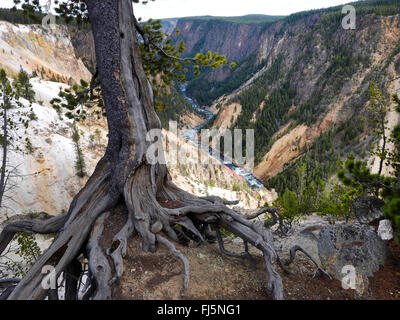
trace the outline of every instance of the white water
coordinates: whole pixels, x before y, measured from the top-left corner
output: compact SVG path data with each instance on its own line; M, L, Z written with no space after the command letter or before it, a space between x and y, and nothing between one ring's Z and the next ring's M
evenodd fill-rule
M209 146L205 146L198 142L198 138L200 130L209 123L214 116L212 112L209 111L198 106L198 104L191 98L187 96L186 91L186 86L183 84L181 84L181 90L185 99L190 102L193 108L194 109L205 116L206 120L198 126L192 129L185 131L181 134L181 138L197 146L209 153L212 157L216 159L222 163L237 174L245 178L245 179L251 188L259 189L263 187L262 181L260 181L249 172L243 168L233 164L230 160L224 159L223 155L220 155L212 150Z

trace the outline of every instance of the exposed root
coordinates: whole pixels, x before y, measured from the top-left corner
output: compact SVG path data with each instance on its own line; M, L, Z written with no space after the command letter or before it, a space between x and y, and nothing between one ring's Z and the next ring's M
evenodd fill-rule
M184 268L184 288L188 289L190 272L188 259L177 250L171 241L195 239L202 241L217 239L222 252L230 256L249 259L255 265L254 260L249 253L248 243L262 251L268 276L268 287L271 291L274 299L283 299L282 280L273 265L278 257L273 246L273 236L261 221L254 222L226 206L233 205L238 201L225 201L218 197L210 197L198 198L176 187L169 179L169 175L161 182L154 167L144 164L135 169L135 173L128 176L122 192L128 216L126 221L118 232L113 229L112 238L104 243L103 238L108 235L106 221L114 217L114 210L119 203L111 199L108 193L110 186L110 167L107 165L102 168L102 172L93 176L83 191L75 198L67 215L55 217L44 226L29 222L21 225L26 231L29 225L31 232L60 231L50 248L40 257L25 277L9 294L8 299L42 299L47 296L57 298L54 290L43 290L41 283L43 276L41 272L43 266L49 264L54 265L56 278L64 271L66 283L66 299L74 299L78 298L79 280L82 269L80 263L76 259L80 253L86 253L89 266L88 288L82 299L112 299L112 284L123 274L123 259L126 255L128 238L137 232L142 237L141 250L155 252L157 243L167 247L173 255L182 261ZM238 254L226 251L219 228L227 230L242 238L244 242L245 252ZM15 231L18 224L13 224L6 230ZM279 213L270 211L276 221ZM216 237L211 230L210 225L216 230ZM170 203L167 208L160 205L164 203ZM263 209L262 214L271 209ZM8 234L2 232L3 237ZM160 166L157 170L163 170Z
M205 241L205 239L201 233L196 227L193 223L192 220L186 217L184 217L177 221L177 224L184 227L191 232L200 239L201 243Z
M164 231L172 240L177 241L178 237L170 225L171 221L168 216L164 214L164 210L159 204L154 193L154 188L151 183L151 166L143 165L137 169L135 175L129 177L124 188L124 197L126 205L135 228L142 238L141 245L141 249L147 252L156 252L156 235L150 230L155 223L161 223Z
M93 297L94 300L111 300L111 288L112 272L111 267L108 260L99 243L100 242L100 238L103 232L105 219L110 215L109 211L100 216L97 220L92 230L87 247L89 264L89 268L96 282L96 289L95 293Z
M237 258L240 258L249 259L249 260L251 264L252 268L255 268L255 261L254 259L248 251L248 245L246 241L244 241L245 248L245 252L241 253L237 253L231 252L225 249L224 246L222 236L220 231L217 227L216 232L218 244L220 249L225 255Z
M135 232L135 230L130 216L126 223L119 233L115 235L113 239L111 248L107 249L107 254L112 258L115 269L115 275L112 280L112 282L121 277L123 273L123 259L126 255L127 245L128 238L132 236Z
M94 295L96 290L96 285L92 282L94 281L90 281L90 286L87 290L82 297L81 301L82 300L88 300Z
M233 233L259 249L263 252L268 278L268 287L271 291L272 295L275 300L283 300L283 287L281 278L274 268L273 265L277 258L275 250L273 247L273 241L271 233L263 227L262 223L252 223L247 220L245 221L251 225L245 225L238 221L230 221L223 217L218 221L218 226L223 228Z
M280 276L274 268L272 263L273 259L271 256L271 252L268 250L263 250L263 254L266 268L268 276L268 289L272 292L274 300L283 300L283 287L282 280Z
M279 256L277 254L277 263L280 268L287 274L289 275L293 275L293 274L282 262Z
M287 236L290 230L290 226L286 224L283 217L280 212L278 208L263 208L258 211L245 217L249 220L252 220L258 217L263 214L267 213L271 214L272 218L272 221L266 221L263 225L267 228L269 228L276 225L279 219L279 225L277 229L277 230L281 235L286 236Z
M215 204L233 205L235 205L239 204L239 200L233 201L223 200L222 198L215 196L208 196L206 197L200 197L200 199L203 199L207 201L211 202Z
M173 255L182 261L184 268L184 289L187 290L189 283L190 271L189 267L189 263L187 259L183 254L176 250L175 246L168 240L165 238L159 235L156 236L158 242L162 244L168 248Z
M226 206L221 198L217 197L211 197L197 198L195 202L190 196L184 194L187 198L183 200L184 206L176 208L164 208L164 211L179 224L183 221L190 221L191 225L190 231L196 234L199 233L197 224L193 224L194 221L200 222L199 226L212 224L216 230L222 228L227 230L242 238L245 241L246 251L241 257L248 256L248 252L247 243L252 244L263 252L265 262L268 275L268 287L271 291L274 299L278 300L283 299L283 288L282 281L278 273L274 269L273 265L277 257L273 244L273 239L272 235L264 226L263 222L253 222ZM227 251L222 247L223 253L232 254ZM221 247L221 241L219 241L220 247ZM217 232L217 240L218 238L218 230Z
M65 300L78 300L78 293L80 276L82 272L82 264L76 259L74 259L66 268L65 273L64 271L65 283Z
M21 232L43 234L47 234L54 233L60 230L64 225L67 218L67 214L62 214L46 220L23 220L15 221L6 225L2 231L0 235L0 254L5 250L8 245L12 240L14 236L17 232Z
M19 278L9 278L7 279L1 279L0 282L0 289L4 289L9 287L10 286L15 285L21 281L21 279Z
M7 279L1 279L0 282L0 289L4 290L0 295L0 301L2 300L6 300L15 288L18 283L19 283L21 279L17 278L11 278Z
M319 271L325 275L331 280L333 280L333 279L329 273L322 268L320 266L312 257L307 251L300 246L296 245L290 249L290 259L284 264L287 266L291 264L294 260L296 255L296 252L299 251L306 255L315 265L317 268L315 272L314 273L312 278L315 278L316 275L318 271Z
M64 225L51 245L39 258L30 269L8 298L26 300L43 299L49 294L49 290L44 289L42 285L42 281L45 276L42 272L42 268L47 265L54 266L54 272L56 279L79 253L83 248L83 244L87 239L93 225L96 220L111 204L111 200L108 193L111 167L108 162L100 162L95 172L89 180L85 187L74 200L68 213L68 218Z
M16 285L13 285L9 287L0 294L0 301L3 300L7 300L8 298L14 290L16 287Z

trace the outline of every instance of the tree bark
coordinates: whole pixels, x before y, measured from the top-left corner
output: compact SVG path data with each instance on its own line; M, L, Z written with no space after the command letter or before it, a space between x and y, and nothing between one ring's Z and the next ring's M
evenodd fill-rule
M3 141L2 145L3 149L3 155L1 172L0 181L0 209L2 205L2 200L3 198L6 185L5 180L6 173L7 157L7 146L8 142L7 135L8 137L7 126L7 109L8 105L7 100L9 99L5 96L3 99L4 108L3 115Z

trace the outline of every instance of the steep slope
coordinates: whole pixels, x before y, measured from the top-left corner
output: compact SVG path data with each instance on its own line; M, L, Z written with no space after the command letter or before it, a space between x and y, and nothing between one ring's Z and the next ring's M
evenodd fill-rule
M43 105L32 103L33 111L36 117L27 129L21 127L17 133L22 137L9 153L8 160L8 169L16 167L9 184L14 186L7 192L7 199L4 204L0 221L4 220L4 215L9 216L31 212L44 212L55 215L68 209L70 203L75 195L83 186L104 153L107 142L107 125L104 119L99 120L95 117L90 117L83 123L78 124L80 135L80 146L82 150L86 169L86 176L82 178L78 176L75 167L77 156L72 134L73 121L64 117L61 121L59 114L48 104L50 95L56 96L60 87L65 85L36 78L31 80L37 96L43 99ZM174 181L186 190L199 195L217 195L230 200L241 200L240 207L254 209L265 203L274 200L275 194L263 189L259 191L251 191L244 179L215 161L207 165L198 164L184 165L173 163L169 166ZM168 136L170 140L178 140L180 148L186 148L188 153L193 153L197 151L194 146L179 139L171 133L164 131L164 135ZM29 110L29 103L22 98L21 102L26 106L18 111ZM15 150L18 146L23 152ZM29 148L26 142L29 138ZM13 108L10 112L17 112Z
M179 19L177 18L170 18L168 19L162 19L162 32L165 34L172 34L176 28L177 23Z
M184 40L186 49L185 56L191 56L198 52L215 51L225 55L230 60L241 60L255 50L259 44L259 37L262 31L269 25L274 22L283 18L282 16L277 16L259 15L249 15L233 17L204 16L180 18L176 23L176 28L181 32L173 39L177 42ZM169 20L162 21L163 25L168 25Z
M79 82L79 79L90 80L91 75L82 62L75 54L75 50L67 27L56 24L54 31L47 30L37 25L18 25L3 21L0 21L0 67L5 69L11 75L15 75L22 68L30 74L34 72L38 75L45 79L52 79L67 83Z
M0 50L0 68L5 68L10 75L15 75L20 69L19 61L24 62L23 68L30 73L36 72L38 76L30 79L37 103L32 104L35 119L31 121L28 129L20 128L18 134L22 137L10 152L8 159L10 168L17 167L12 188L9 192L0 217L0 222L7 216L32 212L46 212L52 215L58 214L67 209L72 199L85 183L104 151L107 140L107 126L105 120L99 120L95 117L90 117L83 123L78 124L80 135L80 143L86 167L86 176L82 178L78 177L75 167L76 159L76 151L72 136L72 121L60 116L50 105L50 100L57 96L60 88L68 88L68 84L45 80L52 76L70 82L81 79L90 80L91 74L80 59L87 57L85 64L94 57L91 34L86 30L78 31L65 26L58 26L51 32L37 25L21 25L0 21L0 45L4 46L4 51ZM245 208L255 208L274 199L276 194L263 189L258 192L251 190L244 179L205 155L212 163L208 165L183 166L178 164L170 164L171 173L176 183L189 191L199 195L217 195L230 200L241 200L240 207ZM200 117L191 112L191 108L173 88L173 94L164 102L173 108L159 112L164 124L169 120L178 120L190 127L194 126L203 121ZM180 145L185 146L193 153L197 151L193 146L164 131L168 138L178 140ZM29 109L29 103L22 99L25 110ZM15 151L18 146L23 152ZM178 111L171 115L172 110Z
M260 46L248 56L246 62L230 73L229 78L242 79L242 83L233 92L213 101L212 106L220 110L214 124L215 128L225 129L226 115L233 116L228 111L234 103L240 106L241 112L228 127L235 128L255 128L256 160L258 164L254 172L259 178L265 180L274 176L299 158L308 153L308 149L314 149L317 139L321 145L318 162L320 163L322 172L327 168L322 167L327 162L332 170L338 154L350 151L361 157L365 156L370 144L369 129L358 119L368 100L368 86L371 81L376 82L379 87L393 93L398 92L398 81L390 81L399 76L400 49L397 45L400 33L400 24L399 7L384 6L371 9L361 7L357 14L357 30L344 30L341 26L342 15L339 8L298 14L268 26L260 37ZM215 92L229 88L229 80L220 82L216 81L208 84ZM243 75L243 69L253 70L253 74ZM197 99L196 90L189 92ZM391 4L395 1L384 1L383 4ZM389 119L392 124L397 121Z

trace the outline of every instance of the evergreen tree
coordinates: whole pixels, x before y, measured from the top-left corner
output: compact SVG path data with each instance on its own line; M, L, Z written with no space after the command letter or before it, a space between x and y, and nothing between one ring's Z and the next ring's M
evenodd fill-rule
M84 158L80 144L80 135L79 130L76 125L76 123L74 123L73 128L72 139L74 143L76 151L76 158L75 167L77 171L77 175L82 178L86 175L85 168L86 167Z
M388 141L393 142L394 146L394 150L389 152L387 149L381 150L378 153L373 150L372 155L378 154L381 160L386 161L386 164L393 169L391 176L385 176L380 173L373 174L368 166L367 161L355 160L354 155L349 155L345 164L343 170L339 171L338 176L344 185L348 186L357 190L364 194L378 195L382 197L385 202L383 209L385 216L390 219L395 227L400 231L400 172L399 168L400 150L400 126L396 126L393 131ZM393 95L393 99L397 105L396 110L400 113L400 101L397 95ZM377 129L380 135L384 134L383 130ZM383 124L382 119L379 123ZM378 94L381 95L380 91Z
M28 110L20 110L25 106L19 101L20 95L20 91L15 89L16 87L15 83L10 82L4 69L0 69L0 121L2 130L0 134L0 143L2 150L2 154L0 178L0 208L2 207L5 194L7 190L7 183L9 183L10 174L12 177L12 169L8 167L8 155L11 148L17 151L23 151L19 148L17 143L21 138L19 130L28 128L30 120L29 113L30 115L33 111L32 107Z
M32 84L30 82L30 78L27 72L21 68L17 76L17 78L14 84L16 90L19 95L32 103L35 99L35 93L32 88Z
M393 170L392 174L396 177L392 184L390 188L384 188L382 194L385 200L385 204L383 208L383 211L386 217L392 221L393 225L397 228L398 232L398 239L400 242L400 125L398 125L393 129L391 137L395 147L393 152L389 152L389 164L392 166ZM393 95L393 98L397 105L395 110L400 113L400 100L397 95Z

